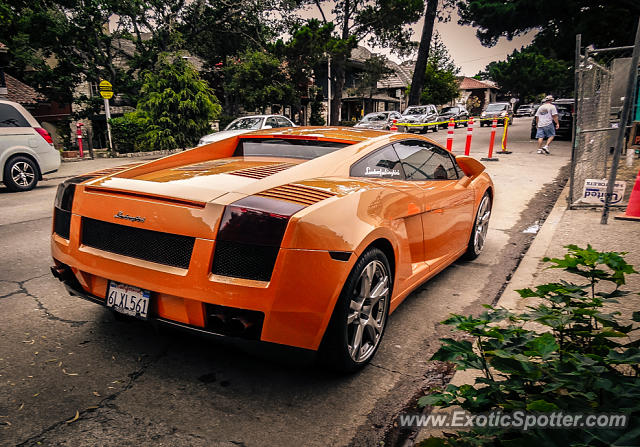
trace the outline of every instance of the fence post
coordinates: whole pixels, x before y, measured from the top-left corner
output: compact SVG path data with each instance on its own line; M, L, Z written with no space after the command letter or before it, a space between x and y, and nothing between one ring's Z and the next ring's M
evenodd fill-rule
M567 200L569 209L573 203L574 187L574 173L576 166L576 154L578 143L579 133L578 119L580 116L580 110L579 103L580 99L579 90L580 83L579 80L581 69L581 34L576 34L576 44L574 64L574 107L572 131L572 137L571 158L570 167L569 190Z
M470 148L472 139L473 127L474 122L473 121L473 117L471 117L468 122L467 129L467 135L465 149L465 154L467 157L470 153Z
M631 106L634 96L634 89L636 85L637 74L640 57L640 18L637 25L635 40L629 71L627 86L619 126L612 164L606 192L604 206L601 219L601 224L606 225L608 221L608 218L614 186L617 176L617 169L624 142L625 133L631 110Z
M452 150L453 141L454 129L455 123L453 117L451 117L448 126L447 146L447 150L451 152Z

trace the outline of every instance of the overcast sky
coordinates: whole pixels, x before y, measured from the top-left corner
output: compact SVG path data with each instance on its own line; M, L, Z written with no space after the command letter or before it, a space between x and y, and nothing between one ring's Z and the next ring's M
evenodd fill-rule
M502 37L496 46L488 48L481 45L475 34L476 29L470 26L462 26L457 24L458 16L454 10L450 21L446 23L436 22L435 29L439 32L442 39L446 45L456 65L461 68L461 75L472 76L485 68L492 61L504 60L514 49L518 49L531 43L536 32L531 32L510 41ZM413 31L412 40L419 41L422 32L423 18L412 27ZM391 54L390 49L372 48L367 46L370 50L387 55L391 59L397 62L401 61L397 55ZM301 16L306 17L321 18L315 6L311 6ZM334 2L323 0L322 5L328 20L330 20L330 11Z

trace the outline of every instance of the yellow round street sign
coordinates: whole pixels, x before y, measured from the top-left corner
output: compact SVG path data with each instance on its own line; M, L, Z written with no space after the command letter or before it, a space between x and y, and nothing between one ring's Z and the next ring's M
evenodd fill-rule
M105 99L109 99L113 97L113 95L112 84L108 81L104 80L99 83L99 91L101 96Z

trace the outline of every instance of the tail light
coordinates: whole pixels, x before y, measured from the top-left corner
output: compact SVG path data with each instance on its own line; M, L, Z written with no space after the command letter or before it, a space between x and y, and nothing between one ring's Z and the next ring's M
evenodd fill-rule
M37 127L35 128L34 128L45 140L48 144L53 145L53 141L51 136L50 135L44 128Z
M270 280L273 269L288 222L291 216L302 209L304 205L263 197L251 196L235 202L227 206L223 215L217 237L212 269L212 273L227 276L264 281Z
M76 184L81 183L92 177L80 176L69 179L58 185L56 196L54 202L54 232L65 239L69 239L71 216L73 202L76 188Z

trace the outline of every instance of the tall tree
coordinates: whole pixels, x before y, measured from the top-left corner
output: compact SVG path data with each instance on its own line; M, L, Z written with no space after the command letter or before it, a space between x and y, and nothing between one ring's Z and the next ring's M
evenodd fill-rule
M552 94L560 96L570 93L573 88L573 75L570 62L549 58L539 53L534 45L528 48L513 51L505 61L491 62L478 77L495 81L505 91L518 98L523 102L535 101L541 94Z
M273 55L261 50L248 50L234 59L224 68L225 84L225 89L231 99L232 109L225 112L237 113L241 105L246 111L254 111L259 110L264 113L266 107L270 105L290 104L294 96L293 86L282 61Z
M459 83L456 76L460 70L453 61L444 43L437 32L433 39L424 75L424 86L421 92L420 101L423 104L434 104L438 105L447 103L453 100L459 96Z
M211 131L210 122L220 114L221 108L212 90L188 61L178 53L161 55L154 69L143 73L142 99L137 103L137 112L147 122L146 131L142 138L146 145L157 150L180 148L184 149L195 145L201 136Z
M458 2L459 23L478 27L477 35L483 45L494 46L502 35L509 39L532 30L539 30L534 39L534 44L545 56L565 60L573 60L576 33L583 34L583 43L603 47L633 44L633 31L640 15L640 3L636 0L611 0L607 1L597 0L564 1L550 0L465 0Z
M425 76L433 32L438 6L438 0L427 0L427 4L424 16L424 22L418 52L416 63L412 78L411 87L408 99L408 105L415 105L419 104L424 84Z
M331 111L330 124L337 124L341 106L341 101L345 80L345 71L348 58L353 50L360 42L365 41L372 45L391 46L398 52L406 51L412 47L410 39L410 32L407 25L414 23L418 20L424 7L424 0L341 0L334 2L315 0L304 0L304 4L312 4L316 6L324 23L330 23L322 6L332 5L331 13L336 29L336 39L329 44L328 51L332 58L332 72L330 76L334 80L333 98L331 98Z

